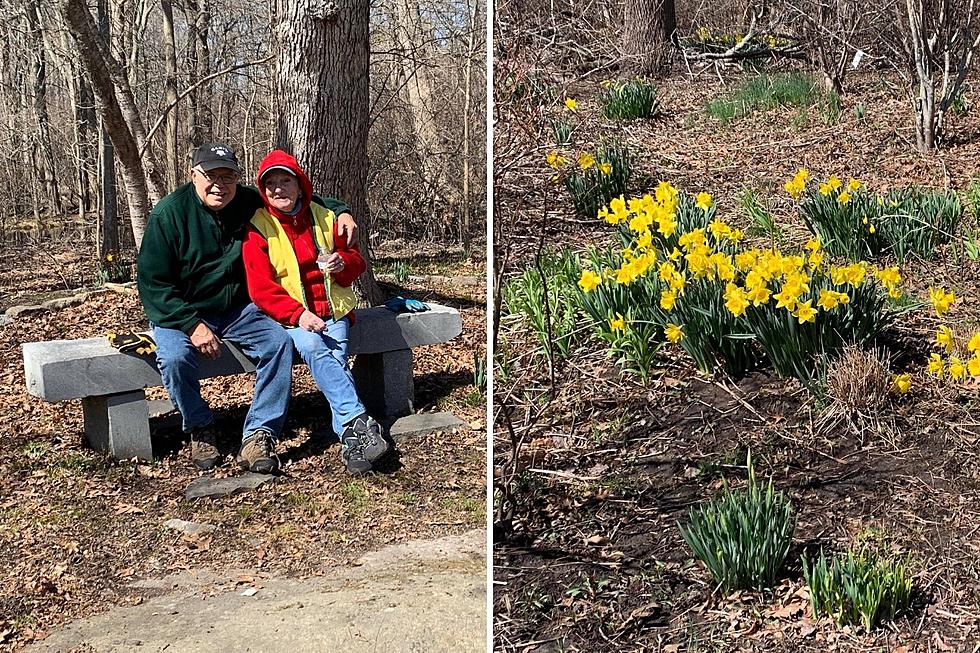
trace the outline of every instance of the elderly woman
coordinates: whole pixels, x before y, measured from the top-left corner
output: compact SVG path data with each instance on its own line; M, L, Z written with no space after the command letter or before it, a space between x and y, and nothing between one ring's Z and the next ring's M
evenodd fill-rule
M312 201L312 184L293 156L275 149L259 165L257 183L265 206L254 214L243 251L249 294L258 308L285 326L298 352L309 367L315 381L328 400L332 413L332 425L342 444L341 455L350 474L363 474L390 449L378 423L368 415L356 392L347 357L348 331L356 301L350 286L365 269L365 263L355 243L351 243L339 232L333 212Z

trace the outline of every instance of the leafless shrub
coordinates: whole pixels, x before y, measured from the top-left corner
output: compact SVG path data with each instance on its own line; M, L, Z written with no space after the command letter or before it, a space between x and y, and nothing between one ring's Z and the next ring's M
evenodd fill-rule
M861 437L867 430L877 430L882 409L887 404L892 383L892 376L889 371L887 354L880 349L864 350L856 346L848 346L827 370L826 391L827 406L816 425L818 432L826 433L845 425Z

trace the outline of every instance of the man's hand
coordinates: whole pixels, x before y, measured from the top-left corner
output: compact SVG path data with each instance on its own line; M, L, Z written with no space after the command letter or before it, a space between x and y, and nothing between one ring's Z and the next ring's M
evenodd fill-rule
M344 212L337 217L337 230L340 235L346 236L348 243L356 243L356 238L357 226L351 214L346 212Z
M322 333L326 327L326 323L319 317L310 311L309 310L305 310L298 320L298 326L308 332L313 332Z
M199 322L192 330L189 336L191 343L198 351L205 358L213 360L218 358L220 354L220 347L221 341L210 329L205 323Z

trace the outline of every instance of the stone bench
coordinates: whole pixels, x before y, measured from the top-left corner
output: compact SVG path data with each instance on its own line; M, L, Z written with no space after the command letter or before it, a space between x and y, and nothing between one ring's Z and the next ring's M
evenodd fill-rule
M82 399L86 439L94 449L110 452L117 459L152 459L148 406L144 388L162 386L154 355L143 356L121 353L111 347L106 337L27 343L22 345L28 393L49 402ZM394 419L414 412L413 347L446 342L462 333L461 315L456 309L429 303L430 310L422 313L394 313L381 306L356 310L356 321L349 333L349 352L355 355L353 372L357 389L368 411L380 418ZM207 378L255 371L255 365L234 346L223 343L220 357L214 360L201 359L201 377Z

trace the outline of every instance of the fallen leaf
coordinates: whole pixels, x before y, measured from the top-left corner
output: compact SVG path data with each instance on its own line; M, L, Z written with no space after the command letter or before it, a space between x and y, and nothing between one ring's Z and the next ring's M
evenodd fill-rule
M115 515L134 514L144 514L144 511L140 508L130 504L120 503L115 506Z
M789 619L803 612L804 604L794 602L786 605L779 609L772 612L772 616L782 619Z

